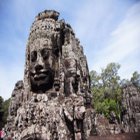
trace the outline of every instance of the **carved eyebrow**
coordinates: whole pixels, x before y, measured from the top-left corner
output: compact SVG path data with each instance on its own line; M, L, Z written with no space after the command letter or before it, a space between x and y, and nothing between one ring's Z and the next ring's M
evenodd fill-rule
M43 44L44 48L44 49L51 50L52 50L52 45L49 45L46 43Z
M44 53L48 52L50 49L46 48L44 48L41 50L41 54Z

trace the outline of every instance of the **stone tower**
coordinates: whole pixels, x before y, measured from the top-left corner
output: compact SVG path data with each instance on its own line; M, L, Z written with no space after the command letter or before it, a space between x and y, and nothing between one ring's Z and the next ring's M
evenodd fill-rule
M28 40L26 52L26 62L25 67L24 80L17 82L11 98L11 102L9 110L8 122L5 128L11 133L12 137L16 140L85 140L89 137L92 127L92 119L93 111L91 107L91 101L92 99L90 91L90 84L89 73L87 64L86 57L83 52L83 49L79 41L76 37L70 25L63 20L58 20L59 14L58 12L51 10L46 10L46 11L39 13L32 25L30 30L30 34Z

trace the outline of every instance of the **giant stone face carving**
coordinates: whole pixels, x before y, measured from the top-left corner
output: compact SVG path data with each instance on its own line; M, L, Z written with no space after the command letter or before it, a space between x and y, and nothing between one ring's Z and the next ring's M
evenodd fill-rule
M30 47L30 75L31 87L33 91L40 92L44 92L49 89L52 88L54 80L54 73L55 69L54 68L55 64L54 61L55 61L53 52L52 51L52 44L49 44L47 39L43 38L39 38L39 39L34 40L33 44Z
M59 13L55 11L51 10L46 10L46 11L39 13L31 27L26 50L26 62L25 69L23 86L13 91L15 97L12 98L11 103L10 111L8 119L7 128L13 136L13 139L20 140L78 140L87 140L90 134L92 127L92 119L93 111L91 107L91 103L90 84L88 68L86 58L83 52L83 50L78 39L76 39L75 35L70 25L63 20L58 20ZM20 101L20 104L17 103ZM12 111L16 111L13 113Z

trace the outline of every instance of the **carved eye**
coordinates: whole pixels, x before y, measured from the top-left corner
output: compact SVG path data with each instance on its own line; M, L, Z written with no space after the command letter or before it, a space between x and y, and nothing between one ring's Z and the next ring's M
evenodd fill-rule
M48 48L47 50L46 48L42 50L41 53L42 56L44 60L48 59L49 57L49 53Z
M37 57L37 52L36 51L32 51L31 54L31 60L32 62L36 61Z

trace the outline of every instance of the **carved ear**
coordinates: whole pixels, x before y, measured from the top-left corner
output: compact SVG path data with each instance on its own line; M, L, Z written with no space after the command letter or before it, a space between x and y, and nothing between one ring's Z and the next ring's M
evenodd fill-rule
M51 38L53 46L53 50L52 48L53 52L53 54L58 57L59 57L60 52L62 55L62 46L64 43L64 37L63 32L59 32L54 34L53 34Z
M58 56L59 52L59 50L57 44L57 39L56 34L51 34L50 38L51 40L52 47L52 51L55 56Z
M53 51L52 49L54 55L57 57L59 57L59 48L56 43L53 47Z

